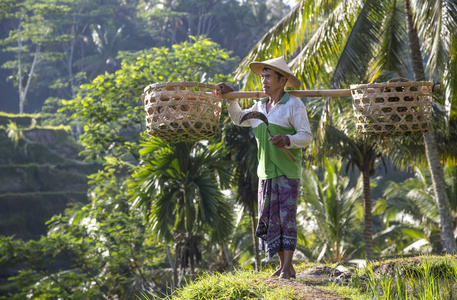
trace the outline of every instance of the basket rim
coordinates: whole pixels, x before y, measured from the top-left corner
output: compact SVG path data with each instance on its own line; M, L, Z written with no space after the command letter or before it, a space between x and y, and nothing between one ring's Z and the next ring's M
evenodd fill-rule
M399 81L395 82L374 83L362 84L352 84L350 85L350 89L361 89L374 88L395 87L402 87L423 86L433 86L435 82L431 81Z
M206 88L215 90L219 90L218 86L213 84L196 82L184 81L170 81L168 82L160 82L148 85L149 86L145 87L144 92L145 92L151 89L163 87L169 87L167 86L174 87L178 86L193 87Z

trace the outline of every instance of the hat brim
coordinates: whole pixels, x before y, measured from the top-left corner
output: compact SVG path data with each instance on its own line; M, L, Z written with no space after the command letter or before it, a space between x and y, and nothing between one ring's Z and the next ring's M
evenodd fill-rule
M295 76L293 74L286 71L270 64L269 64L262 62L251 62L249 66L250 68L256 75L261 76L262 73L264 68L269 68L274 70L283 75L287 78L286 87L299 87L301 83L301 81Z

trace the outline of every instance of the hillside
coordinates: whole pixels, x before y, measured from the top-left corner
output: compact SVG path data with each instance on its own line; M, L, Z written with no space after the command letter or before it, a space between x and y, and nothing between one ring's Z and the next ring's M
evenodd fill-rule
M37 239L47 231L45 223L53 215L61 213L72 203L87 203L87 176L97 170L97 165L83 162L78 155L82 148L64 127L41 127L39 118L34 118L30 116L17 116L3 113L0 117L0 235L14 235L18 238L27 239ZM17 125L20 138L15 143L8 135L6 125L12 121Z
M206 274L180 288L172 295L163 299L183 300L188 299L226 299L319 300L323 299L332 300L356 300L363 299L367 300L430 299L457 299L456 292L457 265L455 256L444 256L422 255L413 257L384 260L370 263L365 267L360 268L353 265L330 265L310 263L296 263L297 278L289 280L269 277L273 270L267 267L258 273L252 271L238 270L231 273L221 273Z

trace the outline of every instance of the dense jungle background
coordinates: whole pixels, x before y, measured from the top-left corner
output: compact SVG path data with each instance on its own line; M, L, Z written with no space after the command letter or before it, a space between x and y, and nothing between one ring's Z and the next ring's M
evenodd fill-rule
M217 137L207 141L172 144L146 134L141 94L148 84L168 81L227 82L239 89L258 90L262 88L248 70L249 62L283 55L304 84L298 89L325 89L348 88L351 83L381 82L400 77L416 80L429 80L442 87L434 96L434 106L429 133L371 137L355 131L351 98L304 98L315 139L303 154L303 173L298 213L299 238L295 261L356 264L377 259L422 254L453 254L457 249L454 233L457 227L456 104L457 4L453 1L329 1L229 0L0 0L0 299L128 299L166 295L207 272L231 272L238 268L257 271L265 266L254 235L257 206L256 145L252 130L231 125L224 104ZM239 100L246 107L254 100Z

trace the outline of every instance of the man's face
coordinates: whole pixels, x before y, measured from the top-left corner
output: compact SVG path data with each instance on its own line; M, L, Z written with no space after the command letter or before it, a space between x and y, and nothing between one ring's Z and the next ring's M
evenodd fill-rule
M261 78L262 86L264 91L267 95L271 95L279 91L284 90L286 79L287 78L283 77L282 76L280 80L278 75L274 70L270 69L265 69L262 71Z

